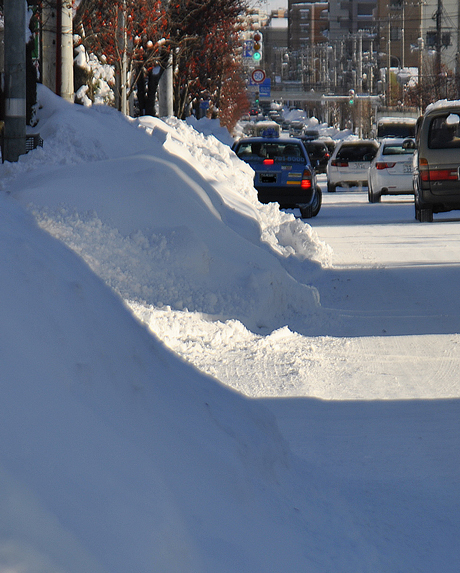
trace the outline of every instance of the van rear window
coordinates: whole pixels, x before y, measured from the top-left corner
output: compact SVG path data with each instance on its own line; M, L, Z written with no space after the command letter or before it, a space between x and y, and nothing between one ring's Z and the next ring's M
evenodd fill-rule
M433 118L429 129L428 138L428 147L431 149L437 149L460 148L460 122L456 123L448 122L447 115Z

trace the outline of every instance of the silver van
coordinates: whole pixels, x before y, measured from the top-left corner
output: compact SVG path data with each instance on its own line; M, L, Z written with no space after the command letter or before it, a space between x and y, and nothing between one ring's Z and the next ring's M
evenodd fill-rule
M433 222L433 213L437 213L460 209L460 102L442 100L428 106L423 116L417 121L416 136L416 149L414 155L413 183L415 198L415 218L422 222Z

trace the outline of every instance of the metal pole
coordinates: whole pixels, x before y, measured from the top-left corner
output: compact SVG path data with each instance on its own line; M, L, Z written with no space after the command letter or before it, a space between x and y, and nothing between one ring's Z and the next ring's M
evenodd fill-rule
M460 5L457 3L457 40L456 63L455 70L456 88L456 94L457 100L460 96Z
M363 72L363 36L362 31L358 31L358 71L357 84L358 92L360 93L362 92L363 84L362 78Z
M127 115L127 46L126 13L127 7L126 0L123 0L122 5L118 12L118 20L117 24L118 30L118 34L117 45L120 56L119 71L116 93L117 107L124 115Z
M401 39L401 43L402 47L401 52L401 66L403 70L405 67L405 4L404 0L402 0L402 18Z
M57 36L57 19L56 15L57 9L57 5L55 1L53 4L45 3L42 9L42 21L41 25L42 33L42 55L41 76L43 85L50 89L53 93L58 93L56 84L57 70L56 50Z
M57 0L56 5L56 37L55 41L56 45L56 69L55 67L56 78L55 83L56 87L55 92L57 95L61 95L62 85L62 0Z
M159 117L167 117L173 115L173 76L172 57L170 56L167 62L166 68L161 76L158 88L159 96Z
M26 5L25 1L11 0L4 0L4 42L5 72L5 121L3 141L2 160L12 162L18 160L19 156L26 153L26 39L25 35Z
M374 73L373 52L373 40L371 40L370 43L370 54L369 58L368 79L368 90L369 94L373 94L374 82L373 83L374 77Z
M388 12L388 29L387 34L388 32L387 43L387 85L387 106L391 106L391 84L390 78L391 56L391 49L390 32L391 34L390 25L390 15Z
M127 46L127 4L126 0L123 0L123 24L122 28L123 40L122 67L122 73L121 71L122 79L122 112L124 115L128 115L127 95L128 73Z
M436 58L435 62L436 84L436 95L439 100L441 97L441 75L442 63L441 59L442 41L442 0L438 0L437 4L436 21Z
M423 111L423 61L424 41L422 37L418 37L419 55L419 76L418 80L419 86L419 101L420 113L424 112Z
M73 102L74 100L74 87L73 64L73 34L72 11L72 2L69 0L63 0L61 8L61 86L60 95L68 101Z

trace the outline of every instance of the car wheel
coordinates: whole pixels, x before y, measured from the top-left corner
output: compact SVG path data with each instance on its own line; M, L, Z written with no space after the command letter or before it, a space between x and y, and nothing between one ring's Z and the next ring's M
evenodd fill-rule
M322 191L321 189L318 185L316 188L315 198L311 207L312 217L316 217L318 214L321 208L322 202Z
M424 208L419 210L419 218L417 217L420 222L425 223L433 222L433 213L432 209L426 208Z
M306 218L310 218L313 216L312 211L312 205L307 206L299 205L300 212L301 214L301 218L306 219Z
M335 192L336 190L336 185L329 182L327 184L327 191L330 192Z
M379 203L381 200L381 195L374 192L372 185L369 180L368 185L368 201L371 203Z
M415 219L423 223L428 222L433 222L433 210L425 205L420 203L418 195L415 189Z

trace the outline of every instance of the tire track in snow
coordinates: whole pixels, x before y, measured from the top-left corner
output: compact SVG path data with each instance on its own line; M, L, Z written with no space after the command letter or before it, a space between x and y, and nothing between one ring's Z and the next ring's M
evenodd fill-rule
M159 309L130 303L135 315L172 350L202 371L251 398L268 397L313 397L328 400L430 399L457 397L460 391L460 335L393 336L344 338L303 336L284 327L264 336L252 333L236 320L211 322L199 314Z

